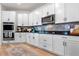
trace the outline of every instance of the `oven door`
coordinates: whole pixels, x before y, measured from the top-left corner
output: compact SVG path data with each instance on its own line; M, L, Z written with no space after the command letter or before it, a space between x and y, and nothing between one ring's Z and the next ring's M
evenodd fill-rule
M14 26L12 25L3 25L3 30L14 30Z

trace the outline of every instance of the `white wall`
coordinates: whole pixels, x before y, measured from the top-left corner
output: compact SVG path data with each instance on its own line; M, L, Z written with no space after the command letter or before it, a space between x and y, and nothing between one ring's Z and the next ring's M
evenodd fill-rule
M0 3L0 46L2 42L2 27L1 24L2 26L1 17L1 13L2 7Z

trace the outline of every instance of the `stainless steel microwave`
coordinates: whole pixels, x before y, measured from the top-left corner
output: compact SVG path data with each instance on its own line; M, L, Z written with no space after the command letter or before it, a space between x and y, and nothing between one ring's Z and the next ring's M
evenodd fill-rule
M53 14L54 15L50 15L42 18L42 24L54 24L55 22L55 15Z

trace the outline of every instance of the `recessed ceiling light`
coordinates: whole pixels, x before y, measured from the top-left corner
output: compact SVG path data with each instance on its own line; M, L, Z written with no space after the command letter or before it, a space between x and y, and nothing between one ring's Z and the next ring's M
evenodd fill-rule
M40 13L37 11L34 13L38 15Z

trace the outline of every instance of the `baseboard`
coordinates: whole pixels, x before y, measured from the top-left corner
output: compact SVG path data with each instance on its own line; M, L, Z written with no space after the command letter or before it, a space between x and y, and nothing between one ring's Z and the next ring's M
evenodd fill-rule
M26 42L10 42L8 43L1 43L4 44L26 44Z

